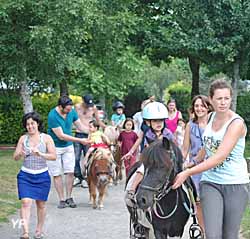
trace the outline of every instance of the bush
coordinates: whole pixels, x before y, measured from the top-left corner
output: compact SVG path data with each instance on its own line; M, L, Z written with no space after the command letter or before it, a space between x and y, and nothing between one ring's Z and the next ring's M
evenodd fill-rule
M19 138L24 131L22 125L23 109L22 102L17 94L1 94L0 101L0 133L1 135L0 140L0 144L16 144ZM41 116L44 122L44 126L45 132L47 129L47 116L50 110L57 105L58 96L52 95L41 95L32 97L33 106L34 110L38 112Z
M250 94L248 93L246 93L246 94L238 96L237 101L237 112L245 121L246 125L248 129L248 133L247 135L249 139L250 122L250 103L249 105L250 99Z
M184 119L187 121L189 120L188 109L190 108L191 104L191 96L190 98L191 92L191 86L187 84L180 81L179 82L172 84L165 90L164 95L165 96L164 99L166 103L170 97L176 100L177 109L182 113Z

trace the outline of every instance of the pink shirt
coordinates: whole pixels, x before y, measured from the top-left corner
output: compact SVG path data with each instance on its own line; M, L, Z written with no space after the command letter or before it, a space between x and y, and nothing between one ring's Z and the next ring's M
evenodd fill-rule
M165 122L167 126L168 129L173 133L176 131L179 117L179 111L177 111L176 114L175 118L171 119L166 119Z

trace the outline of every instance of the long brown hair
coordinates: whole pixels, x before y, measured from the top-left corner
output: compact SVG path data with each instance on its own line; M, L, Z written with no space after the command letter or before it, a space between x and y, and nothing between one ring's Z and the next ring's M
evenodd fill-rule
M198 118L196 114L195 113L194 106L196 101L199 99L201 100L204 107L208 109L208 113L212 112L213 110L213 108L209 101L208 97L204 95L197 95L193 97L190 110L190 113L194 114L194 118L193 121L196 122L197 122Z

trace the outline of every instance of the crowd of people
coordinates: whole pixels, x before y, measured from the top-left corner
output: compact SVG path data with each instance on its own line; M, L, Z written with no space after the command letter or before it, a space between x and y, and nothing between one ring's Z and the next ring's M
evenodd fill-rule
M198 221L206 235L207 239L217 238L232 239L238 238L239 229L242 215L246 207L250 189L246 163L243 155L245 145L246 127L243 119L230 109L233 91L225 80L216 80L210 85L209 96L198 95L193 98L190 108L190 117L186 123L177 107L175 99L171 99L165 104L161 102L157 102L153 96L141 102L141 110L128 119L124 113L125 105L120 101L116 101L113 106L114 113L111 118L111 123L119 132L118 143L121 149L121 156L125 166L126 175L139 158L140 152L152 142L165 138L177 145L182 151L184 168L182 172L177 175L173 184L173 189L180 187L187 178L191 176L195 185L198 195L196 203ZM108 147L110 142L103 132L106 126L100 118L92 96L88 94L82 97L82 102L73 106L72 100L67 96L61 96L56 107L49 112L48 119L48 134L42 132L42 122L39 115L35 112L26 113L23 118L23 126L26 131L19 139L14 155L14 160L24 159L22 167L17 177L19 198L21 202L21 217L24 221L22 239L29 239L29 219L32 200L36 200L37 212L37 225L35 235L36 239L43 238L43 227L45 219L45 206L50 189L50 176L52 177L59 201L57 208L62 209L66 207L76 208L77 206L72 196L73 185L86 183L85 169L92 151L99 147ZM134 203L134 196L137 188L144 175L144 167L142 163L131 178L126 189L126 204ZM75 136L72 135L72 125L75 125ZM65 186L62 177L63 173L65 177Z

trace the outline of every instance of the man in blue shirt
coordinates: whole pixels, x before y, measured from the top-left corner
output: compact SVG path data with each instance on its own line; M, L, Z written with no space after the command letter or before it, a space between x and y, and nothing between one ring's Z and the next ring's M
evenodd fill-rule
M72 109L73 103L71 99L67 96L61 96L58 101L58 105L49 112L48 119L48 133L54 141L56 148L57 157L56 161L47 162L50 173L53 177L56 190L60 201L58 207L59 208L64 208L67 206L74 208L77 207L71 196L73 185L74 176L75 158L74 150L73 146L73 142L77 142L83 144L88 144L88 140L86 139L74 137L72 135L72 123L81 130L83 127L79 118L75 110ZM62 176L62 171L65 175L66 191L66 201L64 197L64 192Z

